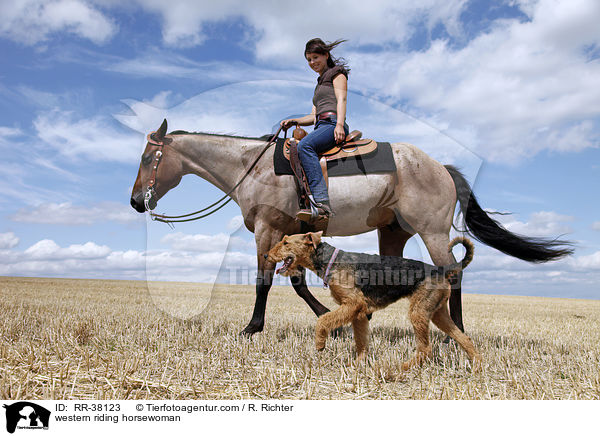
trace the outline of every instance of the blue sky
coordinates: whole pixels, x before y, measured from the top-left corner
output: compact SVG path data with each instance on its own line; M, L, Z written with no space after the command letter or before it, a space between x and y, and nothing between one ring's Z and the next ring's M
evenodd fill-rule
M310 112L315 76L302 57L304 43L317 35L327 40L349 39L335 51L351 64L348 124L379 140L412 142L440 161L464 168L484 209L513 213L499 218L508 229L531 236L555 237L561 235L578 243L574 257L544 265L529 265L478 244L475 259L465 278L464 292L600 299L600 212L597 191L600 178L600 3L594 0L419 1L418 7L407 1L345 2L304 2L301 14L295 3L245 2L71 0L9 0L0 4L0 47L4 61L0 67L0 192L0 275L146 279L146 263L163 267L149 269L148 279L210 282L218 275L226 249L230 268L240 268L251 282L255 263L253 236L240 225L240 210L232 203L207 221L170 228L161 223L149 223L128 206L145 134L167 117L170 129L260 135L270 132L282 117ZM204 181L187 175L180 186L159 202L159 212L189 212L189 198L197 199L192 210L213 202L221 193ZM376 235L368 234L334 240L335 245L357 251L376 251ZM421 242L413 237L407 248L407 256L429 260Z

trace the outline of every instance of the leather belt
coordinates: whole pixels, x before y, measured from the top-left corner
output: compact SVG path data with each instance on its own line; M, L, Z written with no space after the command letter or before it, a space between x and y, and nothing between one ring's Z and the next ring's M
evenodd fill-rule
M323 120L331 118L333 116L337 116L336 112L324 112L320 114L319 114L317 118L320 120Z

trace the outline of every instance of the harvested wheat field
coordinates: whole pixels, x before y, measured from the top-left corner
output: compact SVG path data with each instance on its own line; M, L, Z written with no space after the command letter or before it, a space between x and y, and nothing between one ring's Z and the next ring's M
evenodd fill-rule
M218 286L178 283L153 283L151 295L145 282L16 278L0 278L0 305L2 312L0 354L0 398L9 399L600 399L600 301L477 295L463 295L467 331L485 359L481 373L472 373L466 354L453 343L443 344L443 335L432 326L433 358L421 368L402 374L399 366L414 352L414 341L403 300L374 315L371 324L371 344L367 363L357 365L354 360L354 346L349 328L336 339L330 339L323 353L314 351L313 337L316 318L291 287L273 287L268 304L265 330L249 339L237 335L249 321L255 297L253 286ZM326 290L312 287L317 297L329 307L335 307ZM197 311L212 297L204 313L187 321L170 315L176 313L185 318Z

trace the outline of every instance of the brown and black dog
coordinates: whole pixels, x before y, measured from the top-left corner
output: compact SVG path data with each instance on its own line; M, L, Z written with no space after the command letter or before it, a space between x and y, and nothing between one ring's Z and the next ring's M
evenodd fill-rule
M431 321L460 345L465 350L478 370L481 359L470 338L458 329L448 314L447 302L451 292L451 280L470 263L473 257L473 245L468 238L455 238L449 245L449 249L460 243L467 249L463 260L451 265L439 267L401 257L345 252L321 241L322 232L286 236L264 256L273 263L284 261L283 266L276 271L286 276L299 275L298 266L313 270L330 288L331 294L340 307L319 317L316 328L316 350L323 350L329 331L352 322L358 360L365 358L368 341L368 315L404 297L410 298L409 317L414 329L417 342L416 356L402 365L404 371L415 365L420 365L431 356L431 346L429 342L429 322Z

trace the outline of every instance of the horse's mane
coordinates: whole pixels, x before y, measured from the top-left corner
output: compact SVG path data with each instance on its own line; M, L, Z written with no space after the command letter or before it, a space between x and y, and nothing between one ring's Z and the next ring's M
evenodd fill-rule
M272 138L273 134L266 134L260 137L250 137L228 134L211 133L203 132L190 132L182 130L176 130L169 133L169 135L204 135L224 137L231 138L241 139L254 140L267 141Z

